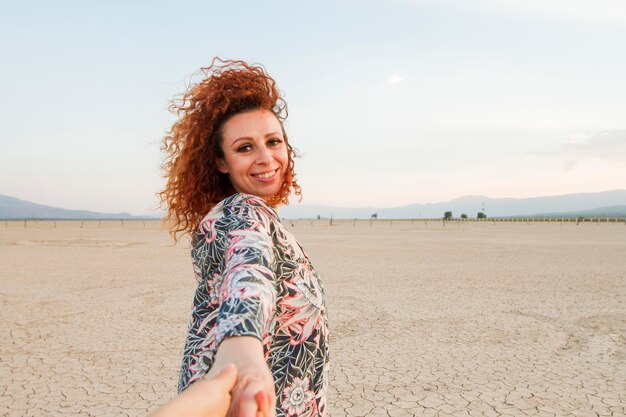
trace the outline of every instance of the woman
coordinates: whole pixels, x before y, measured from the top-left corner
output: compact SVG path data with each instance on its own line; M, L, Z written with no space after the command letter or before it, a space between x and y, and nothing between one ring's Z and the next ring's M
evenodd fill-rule
M231 415L254 416L258 410L254 396L260 391L267 395L279 416L324 416L328 375L328 330L322 285L307 256L293 236L280 223L275 207L287 203L290 192L301 195L294 171L294 151L283 128L288 109L274 81L261 66L249 65L241 61L223 61L215 59L210 67L203 69L205 78L189 88L172 108L179 117L164 140L167 185L160 195L166 205L174 239L180 232L192 235L192 260L198 286L195 294L179 382L179 391L230 362L238 368L237 384L232 392Z

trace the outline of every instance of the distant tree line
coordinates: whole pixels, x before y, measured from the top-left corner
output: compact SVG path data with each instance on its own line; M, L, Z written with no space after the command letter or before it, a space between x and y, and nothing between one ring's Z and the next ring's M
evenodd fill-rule
M443 219L447 221L448 221L453 219L453 215L452 211L445 211ZM487 217L485 213L481 211L482 212L478 212L476 218L481 219L487 218ZM460 215L461 220L462 219L467 219L468 215L464 213Z

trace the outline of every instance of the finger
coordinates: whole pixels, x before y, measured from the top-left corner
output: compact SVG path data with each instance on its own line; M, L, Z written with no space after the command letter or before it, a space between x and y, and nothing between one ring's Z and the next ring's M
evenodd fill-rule
M243 392L248 385L250 380L249 377L245 376L238 381L237 381L234 387L232 388L231 393L234 397L239 397Z
M221 385L228 391L231 391L235 384L237 380L237 369L234 364L228 363L223 367L215 377L214 380Z
M257 403L258 408L261 409L265 406L266 398L266 397L263 391L258 391L255 395L254 397Z
M258 411L257 415L261 414L260 415L264 417L270 417L271 415L270 405L271 401L268 395L264 391L260 391L255 394L255 399L258 407Z
M255 395L254 397L259 411L260 412L264 414L269 404L267 403L267 399L264 392L262 391L258 391Z
M269 411L267 415L269 417L274 417L277 404L277 400L276 396L274 392L270 393L272 394L266 394L267 396L269 407Z
M256 417L258 409L257 410L257 405L255 401L249 401L251 400L247 401L243 401L240 405L237 415L239 417Z

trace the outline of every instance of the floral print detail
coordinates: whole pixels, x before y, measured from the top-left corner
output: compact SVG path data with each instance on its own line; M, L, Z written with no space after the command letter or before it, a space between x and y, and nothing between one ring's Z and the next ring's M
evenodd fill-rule
M242 317L234 314L222 320L221 320L217 326L216 339L224 339L225 335L231 334L242 322Z
M192 262L198 285L193 302L179 383L179 392L200 378L211 368L215 352L223 338L234 336L254 336L262 342L266 360L274 378L278 402L276 410L277 416L321 416L325 415L328 372L328 330L323 288L320 280L303 249L291 234L281 223L276 212L261 198L245 194L234 194L216 205L202 221L192 241Z
M308 389L310 384L308 376L303 379L295 378L292 384L283 390L284 399L281 406L285 411L287 416L293 415L298 416L302 415L306 408L310 406L314 396L313 392Z

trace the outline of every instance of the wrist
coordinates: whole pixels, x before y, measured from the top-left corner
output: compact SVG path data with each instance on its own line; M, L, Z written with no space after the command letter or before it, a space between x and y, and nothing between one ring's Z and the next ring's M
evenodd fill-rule
M246 336L238 336L224 339L219 346L214 358L214 361L208 376L212 376L227 363L233 363L239 371L239 374L246 373L255 373L265 368L269 373L269 370L263 354L263 347L260 341L254 337Z

